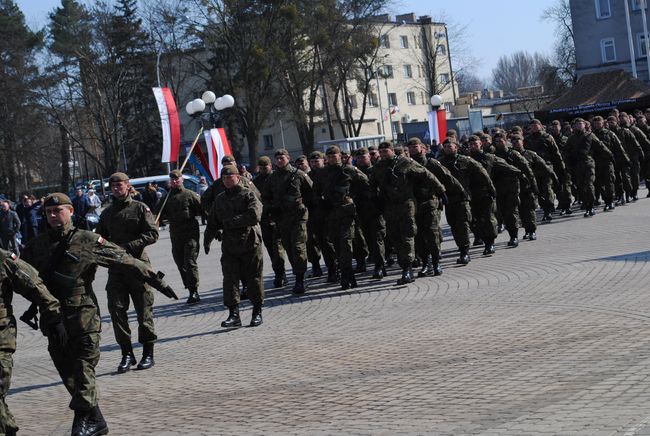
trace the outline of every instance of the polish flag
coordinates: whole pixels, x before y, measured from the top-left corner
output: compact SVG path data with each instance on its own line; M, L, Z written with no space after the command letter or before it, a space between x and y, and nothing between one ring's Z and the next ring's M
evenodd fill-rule
M435 144L440 144L442 139L444 139L447 131L446 114L446 109L440 109L436 111L432 111L428 112L429 131L429 135L432 144L437 143Z
M177 162L180 148L180 124L176 105L171 90L168 88L153 87L152 89L159 109L161 120L163 141L162 162Z
M204 132L206 142L208 151L209 170L214 180L218 180L222 168L221 159L227 155L232 155L232 151L225 133L225 129L221 128L214 128Z

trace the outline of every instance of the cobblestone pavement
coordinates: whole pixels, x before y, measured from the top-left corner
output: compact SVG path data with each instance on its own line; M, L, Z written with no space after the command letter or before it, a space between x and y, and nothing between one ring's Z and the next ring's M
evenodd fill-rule
M456 267L453 242L446 236L442 277L420 279L408 287L396 287L397 271L379 283L364 274L357 289L348 292L324 284L322 278L310 282L310 291L303 297L292 297L289 288L268 291L263 327L225 331L219 324L226 316L221 305L219 254L200 255L203 303L192 307L185 305L179 277L171 259L168 232L149 252L154 266L163 270L184 301L172 302L157 294L156 327L160 340L156 349L156 365L152 370L116 375L115 369L120 357L107 316L104 286L107 273L99 272L95 286L104 315L101 361L97 369L101 405L113 435L349 434L618 435L650 434L650 230L650 198L586 220L580 213L539 226L537 242L523 241L517 249L505 249L506 234L499 236L496 255L486 259L475 249L470 266ZM67 408L69 398L47 355L45 338L20 324L13 382L8 401L25 435L69 434L73 413ZM26 308L25 301L16 297L17 313ZM250 305L243 306L244 323L250 319Z

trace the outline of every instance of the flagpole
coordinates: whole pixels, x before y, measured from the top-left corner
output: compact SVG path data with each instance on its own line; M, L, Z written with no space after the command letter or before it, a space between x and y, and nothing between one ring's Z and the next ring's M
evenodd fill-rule
M636 60L635 56L633 39L632 35L630 19L628 0L624 0L625 12L626 23L628 38L629 48L631 60L631 68L633 77L637 78Z
M179 170L182 173L194 149L198 142L203 131L203 127L201 127L194 141L193 142L191 147L187 153L183 163ZM156 217L156 224L158 224L160 217L169 197L169 192L165 197L165 198L161 207Z

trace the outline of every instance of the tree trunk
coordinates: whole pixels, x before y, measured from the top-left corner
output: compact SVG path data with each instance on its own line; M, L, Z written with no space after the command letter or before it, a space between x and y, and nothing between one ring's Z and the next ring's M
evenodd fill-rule
M70 187L71 178L69 170L70 152L69 146L68 135L63 126L60 126L61 142L60 157L61 155L61 192L67 193Z

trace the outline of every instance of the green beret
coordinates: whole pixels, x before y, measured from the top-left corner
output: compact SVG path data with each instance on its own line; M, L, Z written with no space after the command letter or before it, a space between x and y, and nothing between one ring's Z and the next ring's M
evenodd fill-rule
M579 123L577 122L581 122L585 123L585 120L583 118L577 117L579 118L575 118L572 122L572 124Z
M325 155L330 155L341 154L341 150L337 145L333 145L327 148Z
M109 178L109 184L115 182L125 181L129 181L129 177L126 174L122 172L117 172L112 174Z
M392 143L388 141L383 141L385 142L381 142L378 147L378 150L385 149L391 149L393 148L393 144Z
M455 137L446 137L444 141L443 140L443 144L452 143L458 145L458 143ZM479 138L474 135L469 136L475 136L477 140Z
M507 136L505 132L501 131L497 131L493 136L494 139L499 138L507 138Z
M413 137L408 139L407 146L416 145L422 145L421 139L417 137Z
M363 147L361 147L353 152L353 156L355 156L356 157L365 155L369 153L367 148Z
M542 124L540 120L538 119L533 119L528 123L531 124Z
M475 135L471 135L468 137L468 141L470 142L475 141L479 141L482 139L478 137L480 136Z
M559 120L553 120L551 123L551 125L554 125L561 126L561 124Z
M177 178L182 178L183 176L181 171L176 169L176 170L171 171L171 172L169 175L170 178L179 179Z
M267 156L260 156L258 160L258 165L264 165L262 166L271 165L271 159Z
M377 151L378 147L374 145L370 145L368 148L368 152L373 151Z
M324 158L324 156L322 152L318 151L313 151L309 156L309 160L322 159Z
M231 163L235 163L235 161L234 157L230 155L225 155L221 160L222 165L225 165Z
M70 199L65 193L52 193L47 196L42 204L46 207L50 206L67 205L73 205Z
M274 157L285 156L290 156L289 152L285 149L279 149L274 153Z
M523 137L519 134L515 134L511 135L511 140L517 140L522 141L523 139Z
M221 169L221 173L220 175L221 177L235 175L239 175L239 172L237 168L233 165L226 165Z

